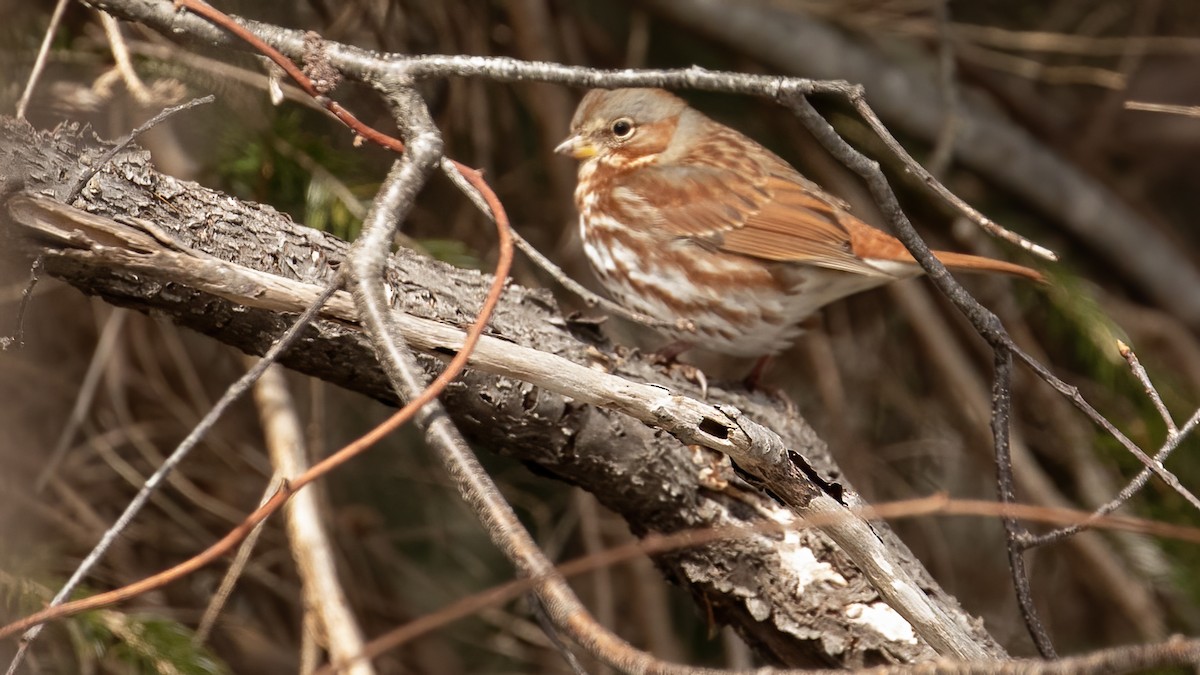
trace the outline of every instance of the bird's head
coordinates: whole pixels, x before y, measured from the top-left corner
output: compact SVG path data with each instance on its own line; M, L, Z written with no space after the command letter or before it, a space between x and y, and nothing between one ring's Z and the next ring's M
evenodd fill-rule
M617 168L630 168L652 161L668 148L682 114L689 108L683 100L664 90L644 88L627 88L611 90L596 89L588 92L580 102L570 126L571 135L556 148L555 152L588 162L593 161Z

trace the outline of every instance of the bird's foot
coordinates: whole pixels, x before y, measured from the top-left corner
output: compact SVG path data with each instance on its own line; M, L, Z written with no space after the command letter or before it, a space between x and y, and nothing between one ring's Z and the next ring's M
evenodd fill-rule
M678 357L693 346L690 342L679 341L668 344L649 355L651 363L662 367L667 373L677 373L685 379L697 385L701 390L701 398L707 398L708 384L705 374L697 366L678 362Z
M767 366L772 359L772 355L767 355L759 358L750 372L743 380L743 386L749 391L762 393L780 403L784 405L786 414L790 417L795 416L798 412L795 404L782 388L764 383L763 379Z

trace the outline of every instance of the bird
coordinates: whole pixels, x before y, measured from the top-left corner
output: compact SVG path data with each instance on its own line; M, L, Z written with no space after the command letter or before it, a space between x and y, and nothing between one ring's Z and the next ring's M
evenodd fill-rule
M672 93L656 88L593 89L584 95L570 123L569 135L554 151L580 160L574 195L584 255L607 293L619 304L638 313L664 320L658 330L680 350L696 347L729 356L766 359L789 347L802 331L800 323L826 305L853 294L924 272L900 241L851 214L848 204L828 193L762 145L734 129L709 118ZM951 270L1001 273L1043 282L1040 272L1018 264L967 254L934 250L934 255Z

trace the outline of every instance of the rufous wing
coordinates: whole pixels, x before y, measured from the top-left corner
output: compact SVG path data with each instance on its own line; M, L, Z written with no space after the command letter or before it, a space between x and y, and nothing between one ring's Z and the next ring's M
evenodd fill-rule
M661 229L674 237L690 238L724 251L766 260L803 263L873 275L881 274L853 254L849 232L839 223L837 206L802 188L799 184L774 176L740 172L703 165L649 165L629 173L613 191L621 220Z
M619 220L655 228L671 237L690 238L723 251L771 261L800 263L871 276L894 276L886 269L872 265L873 260L917 265L900 241L851 215L842 204L778 159L779 166L756 171L735 171L705 164L647 165L623 175L612 193ZM1045 279L1035 270L1016 264L968 254L934 251L935 255L951 269L1009 274L1041 282Z

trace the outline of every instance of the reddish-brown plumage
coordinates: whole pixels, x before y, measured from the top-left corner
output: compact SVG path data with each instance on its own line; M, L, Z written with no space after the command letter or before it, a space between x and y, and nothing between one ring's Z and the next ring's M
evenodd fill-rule
M852 216L847 207L758 143L688 107L682 99L659 89L592 90L582 99L571 125L571 135L557 150L582 160L575 197L585 251L593 268L613 298L634 310L663 319L692 321L696 333L666 331L672 338L718 352L741 356L765 356L787 347L798 334L797 324L827 303L922 271L898 240ZM981 257L940 251L934 254L951 269L1005 273L1041 281L1041 274L1023 266Z

